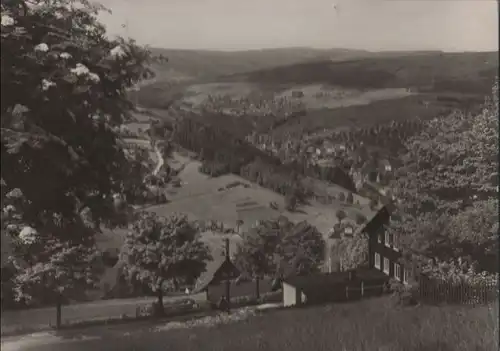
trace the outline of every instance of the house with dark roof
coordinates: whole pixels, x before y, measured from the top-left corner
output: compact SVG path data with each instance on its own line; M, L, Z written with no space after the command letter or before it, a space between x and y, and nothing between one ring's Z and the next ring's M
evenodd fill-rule
M332 302L344 301L379 295L384 292L384 287L388 281L388 277L378 270L374 269L359 269L342 272L321 273L304 276L293 276L288 278L283 281L283 306L286 307Z
M218 303L221 297L225 297L226 299L230 299L231 293L231 282L237 279L241 273L231 261L229 255L216 260L216 262L207 267L207 269L199 278L192 292L194 294L205 292L207 300L213 303ZM220 287L223 282L225 283L225 290L223 294L220 293Z
M361 230L368 235L369 245L369 268L379 270L389 277L397 280L403 283L408 283L410 276L414 274L412 267L406 267L402 260L402 252L399 243L399 238L385 231L385 225L389 223L391 214L394 208L389 204L382 207L371 221Z
M228 257L224 257L217 260L215 264L210 265L206 271L199 277L195 287L192 293L198 293L204 291L208 292L208 288L212 285L217 285L224 281L237 279L240 275L240 272Z

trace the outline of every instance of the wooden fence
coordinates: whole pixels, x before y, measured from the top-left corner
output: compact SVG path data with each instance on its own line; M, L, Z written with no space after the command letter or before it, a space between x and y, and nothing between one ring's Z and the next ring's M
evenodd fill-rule
M419 281L419 294L421 302L432 304L450 304L473 305L482 305L491 303L498 300L498 284L492 283L481 283L473 285L469 283L454 283L432 279L426 276L422 275Z
M363 282L357 285L347 285L345 288L346 300L354 300L369 297L379 296L383 294L385 290L386 284L366 284Z

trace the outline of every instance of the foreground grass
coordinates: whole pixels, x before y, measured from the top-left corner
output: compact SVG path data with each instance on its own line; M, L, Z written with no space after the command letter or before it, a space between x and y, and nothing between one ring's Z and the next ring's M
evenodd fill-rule
M175 332L171 331L148 336L149 343L161 338L164 346L163 350L266 350L277 350L300 351L304 350L395 351L448 351L497 350L498 340L498 308L489 309L485 307L445 307L423 306L402 308L393 306L388 298L377 298L356 303L314 307L303 309L273 311L232 324L220 324L210 328L176 328ZM148 350L155 349L153 344L148 344Z
M402 308L393 306L388 297L352 303L262 312L249 308L236 309L229 315L221 314L192 319L144 325L139 324L106 328L101 327L62 332L48 338L56 339L54 343L42 342L25 338L2 342L2 349L21 351L130 351L134 350L163 351L216 351L255 351L259 350L318 351L487 351L498 349L498 307L443 307L423 306Z

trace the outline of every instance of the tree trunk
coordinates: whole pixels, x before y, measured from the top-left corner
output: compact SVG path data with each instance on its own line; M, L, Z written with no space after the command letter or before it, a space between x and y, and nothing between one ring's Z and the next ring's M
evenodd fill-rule
M56 299L56 329L60 329L62 324L62 294L59 292L57 292Z
M163 295L162 285L159 286L157 293L158 300L157 303L157 309L156 314L159 316L163 316L165 311L164 312Z
M256 286L256 298L259 299L260 299L260 278L258 277L257 276L255 280Z

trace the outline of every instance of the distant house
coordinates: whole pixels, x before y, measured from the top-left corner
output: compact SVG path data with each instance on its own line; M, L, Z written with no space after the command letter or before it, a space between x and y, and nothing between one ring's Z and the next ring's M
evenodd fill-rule
M292 97L295 98L300 98L304 97L304 93L301 91L292 91Z
M384 159L379 161L379 167L382 172L392 172L392 166L389 160Z
M322 273L305 276L294 276L284 280L283 285L283 304L285 307L315 304L329 302L344 301L369 296L379 295L383 293L384 285L388 280L387 276L374 269L358 269L353 271L343 272Z

